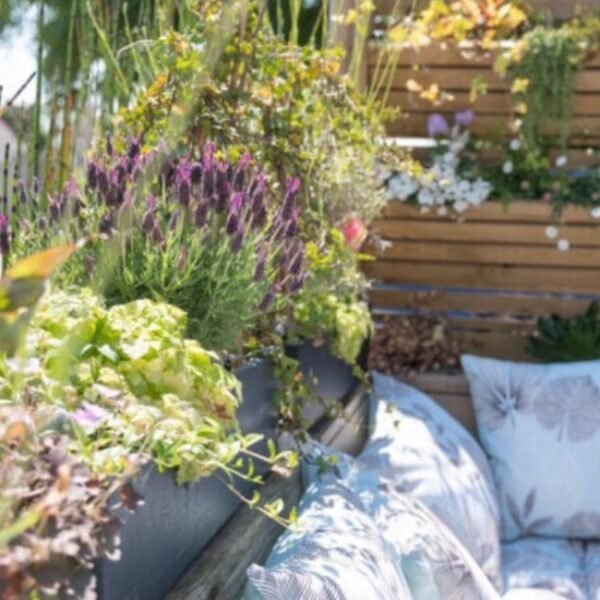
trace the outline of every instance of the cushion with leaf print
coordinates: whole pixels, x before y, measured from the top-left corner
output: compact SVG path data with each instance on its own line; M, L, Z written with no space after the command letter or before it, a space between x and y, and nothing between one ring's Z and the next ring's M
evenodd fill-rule
M298 524L287 530L277 541L264 567L253 564L247 571L249 582L244 594L244 599L283 600L358 600L374 598L385 600L408 600L412 598L403 574L372 518L368 516L357 497L341 481L327 473L320 481L309 486L300 505Z
M366 468L376 470L394 484L394 490L416 497L449 528L472 555L496 588L500 589L500 515L496 497L495 485L487 459L479 445L467 430L433 400L421 392L390 377L375 373L373 377L373 391L370 403L370 417L371 435L358 461Z
M533 598L548 599L585 600L597 597L589 594L586 572L587 554L586 544L579 541L530 537L506 543L502 545L503 573L506 593L503 598L515 600L519 598L526 600ZM537 590L537 597L532 591Z
M541 365L527 364L468 356L462 356L462 363L469 382L481 442L489 457L497 485L501 511L502 539L509 540L530 535L587 539L600 537L600 464L597 459L600 455L600 361Z
M451 531L418 499L408 494L398 492L395 483L385 478L378 470L367 467L361 461L341 452L334 452L318 443L312 442L303 447L303 454L314 468L305 469L304 474L311 481L319 481L324 469L327 477L334 473L352 491L375 522L386 542L393 548L398 563L407 580L412 596L416 600L499 600L498 593L474 559Z

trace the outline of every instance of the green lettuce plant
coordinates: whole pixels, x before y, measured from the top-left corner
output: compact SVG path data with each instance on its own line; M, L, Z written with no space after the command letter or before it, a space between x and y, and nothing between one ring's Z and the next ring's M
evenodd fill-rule
M70 424L75 434L74 448L94 471L113 474L124 473L134 461L153 460L160 469L177 468L177 480L182 483L195 480L219 469L230 477L246 476L227 465L258 440L255 436L241 436L234 416L241 394L239 381L217 361L215 355L201 347L198 342L185 338L187 316L180 309L163 303L141 300L107 309L100 298L85 290L79 293L55 292L44 301L31 323L27 336L24 354L19 359L0 361L0 396L5 404L27 404L29 398L35 398L37 406L45 406L56 421Z

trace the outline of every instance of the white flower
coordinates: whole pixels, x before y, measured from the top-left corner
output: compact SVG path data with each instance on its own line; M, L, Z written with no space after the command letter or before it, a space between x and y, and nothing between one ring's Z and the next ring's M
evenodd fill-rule
M390 179L388 183L388 188L387 192L389 197L392 199L406 200L418 190L419 186L418 181L412 176L405 174L398 174Z
M545 231L546 237L550 238L548 239L553 239L557 237L558 233L558 232L557 228L553 226L548 226Z
M502 169L502 171L507 175L512 173L514 169L514 165L513 165L512 161L508 160L503 164Z
M600 219L600 207L594 207L591 211L590 213L593 219Z
M521 149L521 141L518 139L512 139L509 146L512 151L517 151Z
M459 200L454 203L453 207L456 212L463 212L469 208L469 204L463 200Z
M444 206L440 206L437 210L438 217L439 216L446 216L448 212L447 208Z
M567 157L563 155L560 156L556 158L555 164L557 168L561 168L567 165Z
M559 251L565 251L569 250L570 246L569 240L565 239L560 239L557 244L557 247Z
M434 204L434 197L432 192L428 189L424 187L419 192L417 198L418 201L421 206L430 206Z

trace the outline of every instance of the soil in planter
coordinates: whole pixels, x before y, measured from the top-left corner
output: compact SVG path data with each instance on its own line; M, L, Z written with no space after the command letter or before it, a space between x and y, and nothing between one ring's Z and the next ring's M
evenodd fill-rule
M392 375L410 376L419 373L434 371L458 370L461 351L458 342L447 338L443 322L438 319L424 316L400 316L384 315L371 345L369 360L370 369Z

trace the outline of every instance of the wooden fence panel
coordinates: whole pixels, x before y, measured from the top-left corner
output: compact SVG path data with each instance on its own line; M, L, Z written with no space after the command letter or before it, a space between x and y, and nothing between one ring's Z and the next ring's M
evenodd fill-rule
M562 217L562 223L556 224L550 217L548 206L540 203L516 202L506 210L498 203L490 202L465 214L461 223L445 217L421 213L414 207L397 202L389 202L383 218L376 223L376 230L390 243L374 262L365 264L365 271L375 282L370 298L376 314L393 312L440 315L445 321L448 335L462 344L464 350L501 358L524 359L527 337L533 333L537 317L554 313L570 316L583 312L592 298L600 297L600 224L581 207L568 207ZM557 248L557 238L550 239L545 231L549 226L556 227L559 237L569 240L571 248L563 252Z

